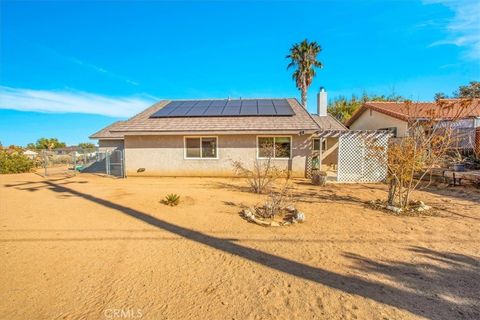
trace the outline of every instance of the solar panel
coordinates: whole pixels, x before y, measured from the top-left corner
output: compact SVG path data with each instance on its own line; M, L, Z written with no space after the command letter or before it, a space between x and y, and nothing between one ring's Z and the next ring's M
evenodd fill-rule
M242 100L229 100L226 105L226 107L240 107L242 103Z
M226 106L224 110L223 111L222 116L232 116L239 115L240 113L240 106L231 106L233 107Z
M295 114L289 103L286 99L247 99L243 100L239 99L224 99L220 100L190 100L172 101L149 117L154 118L183 117L212 117L235 116L291 116Z
M256 107L258 103L257 100L243 100L242 103L242 107L247 106L247 107L250 106L254 106Z
M286 99L276 99L272 100L272 102L273 103L275 107L280 106L285 106L289 107L290 105Z
M259 106L258 109L258 114L261 115L266 115L264 116L271 115L275 115L277 114L275 109L272 104L272 106Z
M221 107L223 108L226 104L229 101L227 100L214 100L210 106L217 107Z
M242 107L241 105L240 115L251 116L259 115L258 114L257 101L255 100L246 100L242 101Z
M203 106L201 106L199 107L196 106L189 110L189 112L185 115L188 116L202 116L208 108L209 107Z
M204 114L204 116L221 116L224 107L222 106L213 106L211 105L206 111Z
M210 100L199 100L201 101L196 101L195 107L206 107L210 106L210 104L214 101Z
M276 111L276 115L292 115L293 110L292 110L290 106L277 106L275 107Z
M267 116L268 115L276 115L276 111L274 107L273 102L272 100L262 99L263 100L258 100L258 114Z
M262 100L258 100L258 107L268 106L272 106L273 108L273 100L265 99L260 99Z

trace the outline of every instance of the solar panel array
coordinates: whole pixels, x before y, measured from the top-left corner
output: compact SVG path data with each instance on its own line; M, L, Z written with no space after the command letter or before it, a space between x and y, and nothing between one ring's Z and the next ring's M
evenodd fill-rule
M226 99L222 100L192 100L172 101L149 117L154 118L185 117L209 117L242 116L291 116L295 114L289 103L286 99L247 99L235 100Z

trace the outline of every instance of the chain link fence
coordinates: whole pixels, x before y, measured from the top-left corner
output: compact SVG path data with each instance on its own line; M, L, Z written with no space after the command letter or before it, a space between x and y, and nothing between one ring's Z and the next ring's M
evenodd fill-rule
M122 178L124 177L124 159L122 150L106 150L92 149L88 150L79 148L61 148L52 150L41 150L38 155L37 165L41 170L42 175L46 177L57 176L72 176L78 173L83 173L104 174Z

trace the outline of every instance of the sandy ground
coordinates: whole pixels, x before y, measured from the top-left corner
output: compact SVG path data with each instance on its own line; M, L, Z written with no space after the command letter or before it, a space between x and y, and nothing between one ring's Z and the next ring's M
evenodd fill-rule
M15 319L480 319L480 195L476 191L454 188L416 193L416 197L439 209L439 215L431 217L398 217L367 208L363 202L385 196L384 185L332 185L322 188L309 185L306 180L294 180L297 206L306 213L307 223L281 228L265 228L245 222L237 215L242 206L260 202L263 197L247 192L242 180L201 178L140 178L114 179L88 175L65 178L59 177L46 180L35 174L0 175L0 319ZM158 202L170 192L181 194L182 202L178 207L168 207Z

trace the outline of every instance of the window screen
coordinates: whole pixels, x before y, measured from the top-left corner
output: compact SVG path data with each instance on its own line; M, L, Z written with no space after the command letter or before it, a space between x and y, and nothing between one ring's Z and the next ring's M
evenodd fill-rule
M258 137L258 158L291 158L291 137Z

